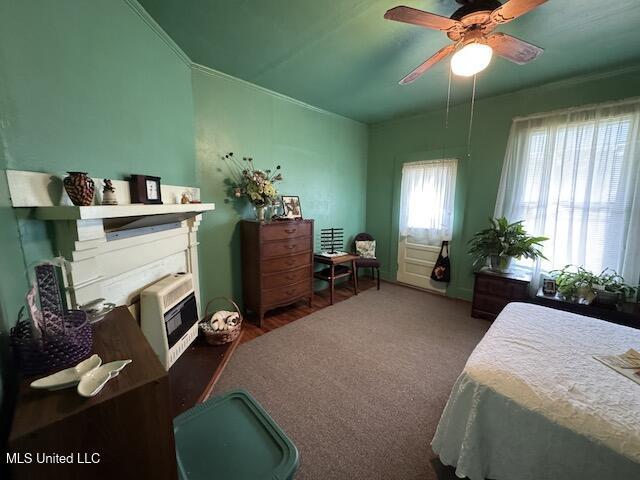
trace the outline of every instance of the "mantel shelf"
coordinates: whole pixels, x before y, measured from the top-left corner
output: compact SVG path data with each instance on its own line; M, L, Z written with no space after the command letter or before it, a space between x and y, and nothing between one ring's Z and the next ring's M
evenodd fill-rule
M179 213L201 213L207 211L215 210L215 204L211 203L193 203L191 204L170 204L152 205L138 204L116 205L76 206L55 206L35 207L35 214L36 218L44 220L75 220L117 218L159 215Z

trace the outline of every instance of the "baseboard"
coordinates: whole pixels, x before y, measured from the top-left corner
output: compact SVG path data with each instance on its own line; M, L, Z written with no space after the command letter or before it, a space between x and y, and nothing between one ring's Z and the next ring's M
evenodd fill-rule
M459 299L464 300L470 302L473 297L473 290L469 288L451 286L448 290L446 294L450 297Z

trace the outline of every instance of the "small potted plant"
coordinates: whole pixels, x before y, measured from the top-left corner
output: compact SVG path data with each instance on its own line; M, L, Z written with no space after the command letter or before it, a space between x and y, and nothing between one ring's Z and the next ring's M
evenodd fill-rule
M619 304L625 301L634 301L639 287L632 287L626 283L623 277L619 275L616 271L610 268L607 268L598 275L597 280L594 284L593 287L598 303L607 304Z
M548 273L556 280L557 290L559 295L566 300L572 302L589 304L595 298L594 290L594 286L598 281L598 277L581 266L567 265L559 270L554 270Z
M624 282L624 278L612 269L606 268L598 276L581 266L567 265L562 269L549 272L556 281L558 293L567 301L590 304L594 299L599 303L612 305L619 304L625 301L633 300L639 288L630 286Z
M476 233L469 243L468 253L474 258L474 268L479 268L485 265L489 258L491 269L497 272L504 273L510 270L513 258L521 258L534 259L541 258L546 259L540 249L542 242L546 241L548 237L540 237L529 236L520 221L511 224L504 216L497 219L489 218L489 228Z

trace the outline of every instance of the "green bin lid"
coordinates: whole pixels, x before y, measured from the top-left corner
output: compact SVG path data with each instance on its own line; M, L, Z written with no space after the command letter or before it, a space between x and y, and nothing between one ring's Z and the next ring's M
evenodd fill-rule
M179 477L183 480L217 479L226 480L291 479L298 467L298 452L296 447L258 402L246 391L236 390L219 397L214 397L174 418L174 429Z

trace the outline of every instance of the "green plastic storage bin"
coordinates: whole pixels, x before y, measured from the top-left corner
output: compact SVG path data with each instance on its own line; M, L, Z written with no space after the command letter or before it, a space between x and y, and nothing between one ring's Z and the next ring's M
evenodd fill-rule
M247 391L237 390L222 396L212 398L180 415L174 419L174 429L179 478L183 480L256 480L264 479L279 480L292 479L298 467L298 452L296 447L269 415Z

